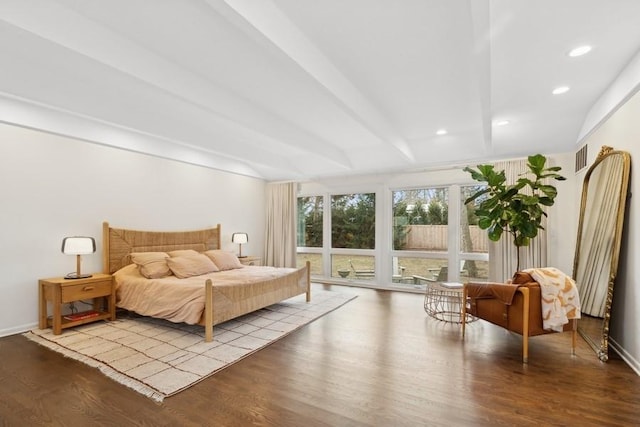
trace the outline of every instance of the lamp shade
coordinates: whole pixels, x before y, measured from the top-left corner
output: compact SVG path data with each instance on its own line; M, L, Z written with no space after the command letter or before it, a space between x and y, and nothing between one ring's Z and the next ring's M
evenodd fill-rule
M248 242L248 234L246 233L233 233L232 236L232 242L235 243L240 244L244 244Z
M71 237L65 237L62 242L62 253L70 255L81 255L94 253L96 250L96 246L94 238L90 237L78 236Z

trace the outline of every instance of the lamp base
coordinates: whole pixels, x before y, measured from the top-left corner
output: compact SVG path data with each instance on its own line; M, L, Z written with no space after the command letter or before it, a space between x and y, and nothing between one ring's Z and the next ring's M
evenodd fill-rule
M68 279L79 279L88 278L92 277L92 274L80 274L73 272L75 273L70 273L68 274L63 278Z
M239 255L236 257L241 258L247 258L247 256L245 255Z

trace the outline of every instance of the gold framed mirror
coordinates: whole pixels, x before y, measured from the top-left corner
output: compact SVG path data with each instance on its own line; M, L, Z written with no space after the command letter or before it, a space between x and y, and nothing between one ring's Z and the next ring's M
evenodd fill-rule
M578 286L582 316L578 323L578 332L594 350L602 362L608 361L609 325L615 280L617 274L619 255L627 201L630 170L630 154L623 151L617 151L610 147L603 146L594 163L587 171L583 183L573 271L573 278Z

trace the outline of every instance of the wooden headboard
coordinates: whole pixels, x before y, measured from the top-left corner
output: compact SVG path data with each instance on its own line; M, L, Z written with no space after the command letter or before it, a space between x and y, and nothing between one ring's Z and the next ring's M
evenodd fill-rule
M130 254L136 252L167 252L182 249L193 249L199 252L221 248L221 240L220 224L213 228L199 230L170 232L162 231L146 231L115 228L110 227L108 222L103 222L103 271L110 274L131 263Z

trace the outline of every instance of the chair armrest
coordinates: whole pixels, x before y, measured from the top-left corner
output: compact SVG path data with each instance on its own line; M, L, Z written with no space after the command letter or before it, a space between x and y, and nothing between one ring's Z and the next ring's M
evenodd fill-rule
M510 305L517 290L520 285L517 285L505 283L485 282L480 283L470 282L464 285L467 290L467 294L470 299L487 298L492 298L497 299L504 304Z

